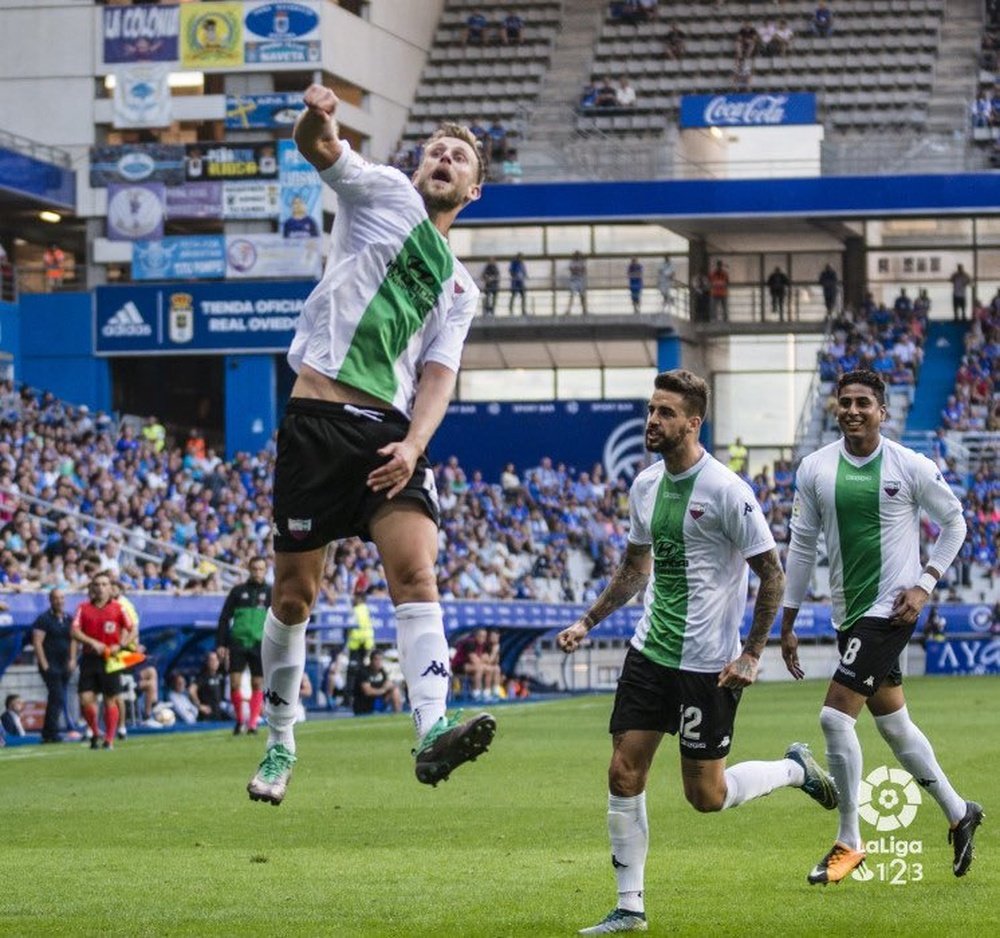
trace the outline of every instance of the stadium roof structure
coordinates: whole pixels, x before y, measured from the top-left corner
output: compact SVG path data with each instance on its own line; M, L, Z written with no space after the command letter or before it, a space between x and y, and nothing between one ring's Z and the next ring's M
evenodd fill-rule
M741 225L758 229L769 219L779 220L786 231L791 218L813 223L822 221L910 216L1000 215L1000 173L971 173L961 174L837 176L773 179L695 180L666 180L635 182L578 182L487 185L482 198L464 209L460 223L467 225L637 222L660 223L681 234L695 236Z

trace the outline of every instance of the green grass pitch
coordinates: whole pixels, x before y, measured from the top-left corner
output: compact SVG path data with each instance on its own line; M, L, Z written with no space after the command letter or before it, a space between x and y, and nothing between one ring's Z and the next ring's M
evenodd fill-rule
M414 780L408 716L315 722L299 727L299 763L283 806L250 803L243 788L260 755L263 740L220 733L135 737L110 754L74 744L0 751L0 934L16 936L460 936L569 935L601 918L615 903L605 823L608 695L500 708L498 734L490 753L433 790ZM911 713L935 744L940 760L963 795L984 802L988 817L977 838L978 857L966 879L954 879L944 819L928 798L904 837L922 842L922 881L893 885L898 870L886 865L883 878L823 888L807 886L806 873L835 839L836 817L793 789L722 814L698 815L682 799L675 740L665 739L647 791L652 841L645 875L651 935L986 936L1000 934L1000 680L985 678L908 680ZM760 685L744 693L731 760L779 758L790 741L807 740L822 758L823 746L817 720L824 685L814 682ZM894 761L866 715L859 722L867 771Z

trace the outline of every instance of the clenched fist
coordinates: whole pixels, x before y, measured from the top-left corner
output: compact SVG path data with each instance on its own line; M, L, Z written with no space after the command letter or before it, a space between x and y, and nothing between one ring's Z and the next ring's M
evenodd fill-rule
M587 624L581 619L576 622L572 625L558 634L556 640L558 646L565 654L570 654L579 648L581 644L587 636L588 632Z
M332 90L320 84L311 84L305 92L303 100L306 107L318 116L326 118L332 117L339 102L338 98Z

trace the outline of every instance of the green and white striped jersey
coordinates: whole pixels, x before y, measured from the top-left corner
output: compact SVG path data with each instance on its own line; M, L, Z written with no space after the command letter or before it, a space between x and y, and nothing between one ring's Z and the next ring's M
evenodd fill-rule
M950 566L966 532L961 504L930 459L884 437L870 457L859 458L848 453L842 438L805 457L798 468L792 518L785 605L794 608L800 606L814 558L819 531L823 531L829 557L833 623L837 629L846 629L863 617L889 618L898 590L915 586L922 573L919 551L919 521L922 508L945 529L931 558L942 573Z
M303 364L387 402L410 418L420 369L426 362L438 362L457 373L465 340L477 306L479 291L473 278L454 255L447 241L430 221L422 198L408 178L395 168L367 163L342 140L343 152L336 163L319 174L338 194L338 208L331 234L331 248L323 277L304 305L288 355L290 365L297 373Z
M747 558L763 553L776 546L772 534L749 485L706 452L693 467L677 476L669 475L662 460L644 470L635 480L630 491L630 543L652 546L653 570L644 599L644 612L631 642L636 649L663 666L701 672L717 672L740 654L739 630L746 608L748 577Z

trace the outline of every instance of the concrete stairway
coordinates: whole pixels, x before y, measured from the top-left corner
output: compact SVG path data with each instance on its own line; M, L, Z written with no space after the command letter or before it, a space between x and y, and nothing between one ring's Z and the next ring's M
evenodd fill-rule
M561 24L552 52L551 60L536 101L526 118L518 156L526 177L555 176L565 179L593 178L584 161L577 160L580 138L575 127L575 107L588 77L594 50L607 7L606 0L565 0Z
M932 91L928 101L927 130L928 134L955 133L965 135L969 126L968 105L974 97L979 72L977 60L983 26L982 0L947 0L940 35L940 41Z

